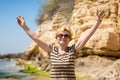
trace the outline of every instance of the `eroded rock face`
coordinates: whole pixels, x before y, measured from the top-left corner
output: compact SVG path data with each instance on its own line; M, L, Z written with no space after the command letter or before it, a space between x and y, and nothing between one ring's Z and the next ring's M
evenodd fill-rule
M106 78L106 80L113 80L119 78L120 78L120 59L116 59L115 57L104 57L106 56L102 57L98 56L93 55L95 56L91 55L93 56L81 57L76 60L76 73L80 75L81 76L90 76L97 79L94 80L98 80L98 78Z
M119 50L120 50L119 32L120 29L119 28L119 17L118 19L120 11L119 10L120 6L118 5L120 5L119 0L114 0L116 1L110 0L85 0L82 2L81 0L77 0L75 1L80 2L75 5L75 6L71 20L72 27L71 27L75 38L79 37L80 34L80 37L83 33L84 35L82 36L85 36L87 32L88 27L89 29L94 23L95 25L96 19L96 10L98 9L102 9L103 7L106 11L106 15L104 19L103 20L103 21L95 33L90 39L85 46L86 47L91 49L95 51L92 52L95 52L94 54L110 55L115 56L120 56ZM86 33L83 32L85 32L86 30ZM89 51L89 49L87 50ZM89 54L89 52L87 53ZM94 53L90 53L92 54ZM116 52L118 53L115 53Z
M83 37L87 34L87 30L96 23L97 16L96 15L96 10L98 9L102 9L106 10L106 15L99 27L95 33L86 44L85 47L86 49L87 47L86 51L84 50L86 53L87 54L98 54L103 55L118 56L116 57L120 56L120 51L119 53L120 47L120 40L119 42L120 35L119 37L120 30L119 25L120 27L120 5L119 0L85 0L83 1L79 0L75 0L76 2L71 19L67 22L67 20L63 14L60 13L62 12L57 12L52 18L51 20L44 21L38 28L36 33L42 40L48 43L56 43L55 34L56 34L56 30L61 27L64 23L68 23L69 23L69 27L70 27L73 34L73 38L70 44L72 44L76 42L78 38L78 37L83 36ZM36 48L37 45L33 42L28 48L26 51L26 52L31 53L29 52L35 53L39 53L46 57L47 55L46 53L39 48Z
M73 38L71 42L70 41L70 45L76 42L77 40L80 36L84 37L87 33L87 30L96 23L97 16L96 15L96 10L98 9L102 9L106 10L106 15L99 27L95 33L86 44L84 48L80 52L81 54L86 55L94 55L113 56L120 57L120 39L119 41L120 35L120 0L75 0L75 4L74 9L72 13L71 19L68 21L63 14L60 13L62 12L58 12L55 14L54 15L51 20L47 20L41 23L36 32L36 33L39 37L39 38L47 43L54 43L56 44L57 42L55 38L56 30L61 27L64 23L69 23L69 26L73 34ZM120 69L116 67L120 67L119 59L114 60L104 59L100 57L96 58L97 57L92 57L93 60L87 60L86 59L85 64L87 64L86 61L89 61L91 64L83 66L83 68L81 65L77 66L79 69L85 68L86 69L84 72L80 71L77 73L81 74L84 73L83 76L88 75L88 76L99 77L104 76L110 78L108 77L112 76L112 78L118 77L120 77ZM27 50L24 52L29 55L31 54L31 55L35 54L32 57L32 59L36 60L38 54L40 55L38 60L49 59L49 57L46 52L45 52L40 48L38 47L36 43L32 42L34 43L31 43ZM78 61L82 61L85 59L83 58ZM40 61L43 63L40 64L44 64L44 61ZM101 63L103 64L99 64L99 67L97 63ZM93 63L96 63L96 65L93 65ZM97 62L100 60L102 62ZM89 57L88 57L89 59L91 58ZM95 73L92 72L96 71L95 72ZM90 62L93 61L95 62ZM86 67L89 66L91 67ZM97 59L95 60L93 59ZM102 63L103 61L104 63Z

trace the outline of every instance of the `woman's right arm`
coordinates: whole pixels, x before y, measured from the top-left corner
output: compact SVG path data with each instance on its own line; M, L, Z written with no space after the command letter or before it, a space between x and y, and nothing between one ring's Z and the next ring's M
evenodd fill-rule
M18 16L17 19L18 24L19 24L28 35L29 37L35 41L38 45L40 47L45 51L48 52L49 46L49 45L39 39L37 35L28 28L25 22L24 17Z

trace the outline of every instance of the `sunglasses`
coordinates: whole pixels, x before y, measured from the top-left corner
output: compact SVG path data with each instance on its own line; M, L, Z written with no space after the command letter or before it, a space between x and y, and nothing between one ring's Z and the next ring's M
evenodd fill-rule
M58 34L57 37L62 38L62 37L66 38L70 38L70 35L68 34Z

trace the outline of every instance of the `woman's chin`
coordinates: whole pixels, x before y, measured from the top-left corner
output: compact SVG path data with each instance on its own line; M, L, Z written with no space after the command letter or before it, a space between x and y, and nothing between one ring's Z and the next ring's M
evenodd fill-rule
M66 44L66 42L61 41L58 43L62 44Z

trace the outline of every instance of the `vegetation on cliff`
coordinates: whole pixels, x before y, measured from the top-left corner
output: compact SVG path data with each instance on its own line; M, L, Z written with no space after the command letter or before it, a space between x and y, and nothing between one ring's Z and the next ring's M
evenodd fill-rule
M68 0L70 1L64 0L48 0L48 2L43 5L43 13L42 14L40 13L39 17L38 15L37 23L39 24L47 19L50 19L55 13L59 11L60 12L68 19L70 19L71 15L72 15L72 11L74 6L74 0ZM47 17L44 16L48 15L47 16Z

